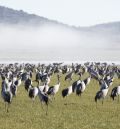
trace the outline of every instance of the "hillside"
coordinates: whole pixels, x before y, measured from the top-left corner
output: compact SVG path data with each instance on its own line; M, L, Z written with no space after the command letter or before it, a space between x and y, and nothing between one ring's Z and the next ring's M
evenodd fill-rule
M1 6L0 7L0 23L9 24L20 24L35 25L41 25L46 23L49 24L57 24L57 21L50 20L46 18L39 16L38 16L34 14L29 14L23 11L24 10L18 10L20 11L16 10L13 10L13 9Z

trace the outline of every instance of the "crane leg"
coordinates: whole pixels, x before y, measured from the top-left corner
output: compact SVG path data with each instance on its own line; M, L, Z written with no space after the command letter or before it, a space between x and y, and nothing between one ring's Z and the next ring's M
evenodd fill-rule
M44 111L43 105L42 101L41 103L41 106Z
M119 101L119 94L118 96L118 103Z
M5 112L7 110L7 106L5 101Z
M10 111L8 110L10 106L9 102L7 105L7 113Z
M102 100L102 106L103 104L103 98Z
M48 114L48 105L47 103L46 114L47 116Z
M96 109L97 107L97 101L96 103Z

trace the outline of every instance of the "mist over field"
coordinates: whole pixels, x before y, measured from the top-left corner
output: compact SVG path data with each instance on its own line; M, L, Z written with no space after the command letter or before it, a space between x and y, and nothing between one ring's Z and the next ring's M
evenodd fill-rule
M110 37L113 35L110 32L108 37L106 34L103 35L99 33L92 32L92 33L88 31L87 32L83 31L78 31L67 29L63 27L59 26L52 26L46 25L39 27L29 27L16 25L14 26L6 25L8 26L2 25L0 27L0 45L1 45L0 49L1 53L0 58L6 60L4 59L17 60L68 60L94 60L115 60L119 59L119 51L117 50L120 46L119 44L114 42L114 37Z

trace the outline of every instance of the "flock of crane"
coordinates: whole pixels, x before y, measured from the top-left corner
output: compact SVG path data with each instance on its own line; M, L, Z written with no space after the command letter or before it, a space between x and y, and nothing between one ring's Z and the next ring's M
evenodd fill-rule
M29 97L34 101L37 96L39 97L41 104L41 106L44 102L47 106L46 114L47 114L48 108L49 103L52 102L55 97L56 93L59 91L61 83L61 77L64 73L65 75L65 81L70 81L74 82L71 85L64 89L62 89L62 96L63 98L68 96L73 93L75 93L79 96L84 92L86 88L89 84L92 78L98 81L99 83L100 88L98 92L96 93L95 98L95 100L96 104L98 100L102 99L102 104L104 99L107 95L109 88L112 84L116 75L119 79L120 77L120 71L119 66L114 64L114 63L110 64L97 62L98 63L92 62L87 62L83 64L78 64L78 63L70 65L66 65L62 63L53 63L48 65L44 64L29 64L31 63L21 64L17 63L11 64L0 64L0 74L2 82L1 83L1 95L5 103L5 107L7 112L8 112L9 105L10 105L13 99L13 97L17 95L17 90L20 85L23 84L25 89L27 92ZM112 89L110 97L114 100L114 98L120 95L120 86L117 86ZM54 75L58 76L57 77L57 81L56 85L50 86L49 85L51 81L51 76L53 76ZM85 73L89 74L89 76L83 80L81 80L81 78ZM79 79L77 80L73 80L73 76L74 74L78 75ZM33 86L32 84L34 81L39 84L37 86ZM33 80L33 74L35 74L35 80Z

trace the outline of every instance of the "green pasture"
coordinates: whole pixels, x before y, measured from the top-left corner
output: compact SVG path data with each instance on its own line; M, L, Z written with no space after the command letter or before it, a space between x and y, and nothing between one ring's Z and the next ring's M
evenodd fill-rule
M45 104L44 106L44 110L42 109L40 101L38 96L33 104L32 100L28 97L28 93L27 93L24 88L24 84L22 84L19 88L18 86L18 91L17 95L13 100L8 113L5 110L5 105L1 97L0 98L0 129L120 129L120 103L117 98L116 98L114 102L109 96L111 91L114 86L118 86L120 83L120 79L119 81L116 77L113 84L110 88L108 95L104 101L103 106L101 101L98 102L97 107L95 102L94 99L96 93L99 89L99 86L97 81L93 79L92 79L90 83L81 97L76 96L76 93L72 94L66 98L63 99L61 95L61 91L66 87L70 86L72 82L66 81L64 81L65 74L64 76L63 74L60 80L61 80L61 84L59 92L56 94L55 99L50 104L48 108L48 115L45 114L46 106ZM57 79L56 74L52 76L50 85L53 85L57 83ZM76 80L78 79L78 75L74 75L73 77L75 81ZM82 79L86 78L89 75L83 75ZM33 83L34 86L37 86L37 83ZM34 76L33 79L31 80L34 80Z

